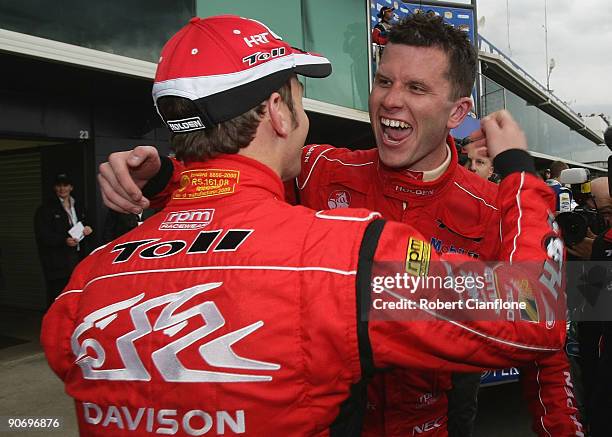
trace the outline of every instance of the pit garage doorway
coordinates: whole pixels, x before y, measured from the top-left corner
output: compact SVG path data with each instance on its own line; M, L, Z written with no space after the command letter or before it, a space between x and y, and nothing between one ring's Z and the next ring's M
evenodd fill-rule
M79 142L67 143L45 140L0 139L0 306L8 308L20 308L41 311L45 309L45 283L38 255L34 232L33 221L36 210L48 196L53 196L52 185L55 177L58 173L67 172L73 180L75 188L73 195L77 202L83 202L84 194L84 144Z

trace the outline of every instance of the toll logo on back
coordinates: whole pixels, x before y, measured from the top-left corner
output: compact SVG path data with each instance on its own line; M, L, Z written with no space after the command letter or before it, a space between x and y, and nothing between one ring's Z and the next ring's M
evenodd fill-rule
M159 230L193 230L202 229L212 222L215 209L193 209L195 210L177 211L168 213L167 218L159 225Z

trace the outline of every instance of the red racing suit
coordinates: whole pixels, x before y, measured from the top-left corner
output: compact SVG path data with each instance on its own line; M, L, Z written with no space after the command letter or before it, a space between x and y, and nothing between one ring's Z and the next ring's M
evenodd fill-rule
M428 182L421 181L422 174L408 171L396 171L386 167L379 161L377 150L353 151L326 145L310 145L303 149L301 174L297 180L299 203L315 209L344 207L367 208L380 212L384 218L409 224L417 229L438 253L461 253L487 261L502 259L500 249L500 209L497 202L498 186L477 176L458 165L454 140L449 136L448 141L452 155L450 165L440 177ZM365 429L373 436L397 437L415 435L446 436L447 404L446 392L451 388L451 375L446 371L416 373L400 369L377 376L370 389L368 402L369 406ZM521 367L521 382L533 420L533 429L540 436L583 436L582 426L578 420L567 358L562 350L556 354Z
M366 210L315 211L285 203L283 183L270 168L243 156L224 155L203 163L191 163L176 179L180 184L166 208L124 236L98 249L78 266L67 287L44 317L41 340L50 366L65 383L67 393L74 398L82 436L211 435L288 436L357 436L364 406L365 380L375 368L403 367L432 372L440 370L471 370L521 364L562 349L565 332L564 323L514 321L449 323L445 321L414 323L359 318L360 309L370 311L372 267L379 261L406 260L410 244L428 245L413 227L376 219L379 215ZM550 267L557 263L541 242L547 238L560 238L545 224L550 191L536 176L524 172L511 174L501 184L500 195L503 224L502 257L532 258ZM554 294L538 284L536 275L538 307ZM511 278L500 268L498 293L503 296ZM446 254L447 262L460 266L468 257ZM439 257L432 251L431 262Z

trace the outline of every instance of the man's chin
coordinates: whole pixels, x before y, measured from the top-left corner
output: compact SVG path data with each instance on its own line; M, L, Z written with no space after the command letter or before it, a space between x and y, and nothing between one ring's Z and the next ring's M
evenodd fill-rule
M379 153L379 158L382 163L386 166L390 168L399 169L410 167L413 163L411 157L406 157L405 153L402 154L398 153L389 153L379 147L378 149Z

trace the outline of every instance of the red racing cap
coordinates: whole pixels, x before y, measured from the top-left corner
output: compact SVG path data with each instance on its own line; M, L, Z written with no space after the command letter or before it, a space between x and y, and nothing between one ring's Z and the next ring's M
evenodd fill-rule
M204 129L242 114L253 108L269 97L271 93L277 90L295 73L309 77L322 78L331 74L331 64L328 59L320 55L303 51L292 47L265 25L256 20L230 15L205 18L195 17L166 43L159 59L152 94L156 106L159 98L166 96L184 97L194 102L201 114L187 120L164 120L173 132L178 133Z

